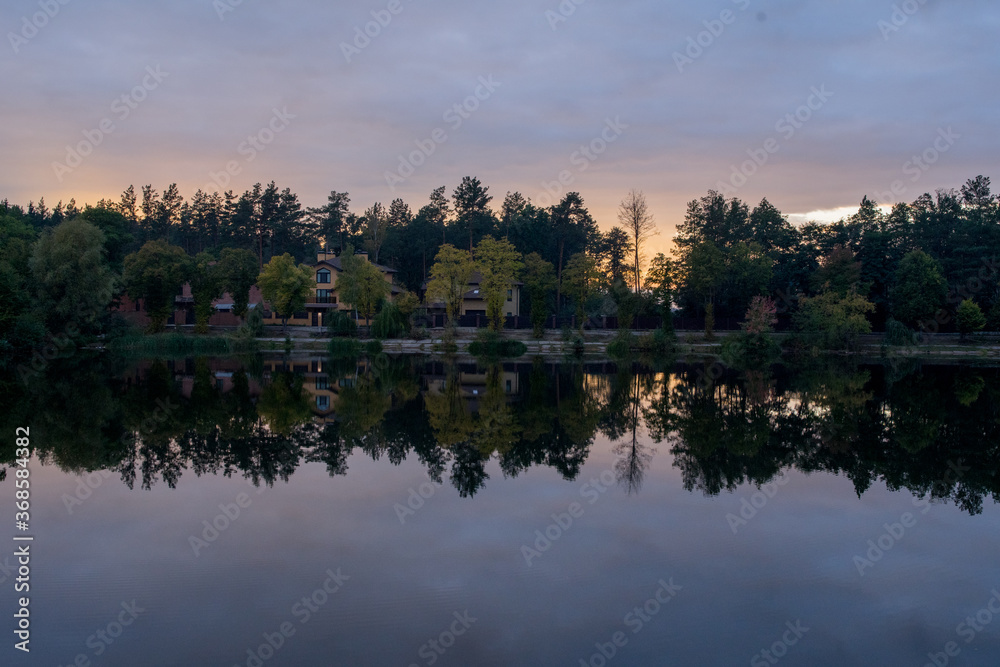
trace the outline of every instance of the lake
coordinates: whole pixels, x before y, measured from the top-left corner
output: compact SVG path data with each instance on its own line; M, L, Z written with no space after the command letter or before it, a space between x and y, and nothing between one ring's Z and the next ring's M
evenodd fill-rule
M128 360L80 355L51 363L23 383L9 372L0 383L4 406L4 519L14 530L15 427L31 428L30 657L13 649L16 563L11 546L0 560L9 630L4 665L442 665L752 665L999 665L1000 658L1000 370L994 367L812 360L800 366L738 372L710 359L687 359L659 367L599 361L520 360L504 364L411 357L338 360L317 356Z

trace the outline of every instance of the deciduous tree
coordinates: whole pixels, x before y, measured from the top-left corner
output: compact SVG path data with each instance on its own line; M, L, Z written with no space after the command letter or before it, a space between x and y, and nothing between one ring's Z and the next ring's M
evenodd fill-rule
M296 265L293 257L289 253L274 257L266 264L257 281L263 297L270 304L272 309L282 320L283 334L287 329L287 319L303 308L315 284L312 267L304 265Z
M523 266L521 255L511 243L506 240L497 240L490 236L486 236L475 247L475 266L482 277L480 289L486 302L490 329L497 332L503 329L505 323L503 308L509 290L513 289L513 284Z
M146 242L139 251L125 257L123 279L127 293L133 299L143 299L150 320L149 331L155 333L163 330L167 319L175 309L175 300L190 273L190 259L180 247L171 245L161 240Z

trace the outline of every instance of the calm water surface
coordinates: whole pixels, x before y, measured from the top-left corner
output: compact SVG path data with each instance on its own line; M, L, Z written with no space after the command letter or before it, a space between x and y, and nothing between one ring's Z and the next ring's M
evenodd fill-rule
M384 357L372 361L256 358L122 362L71 358L22 383L9 376L3 383L4 432L30 425L36 452L32 462L31 658L14 650L10 632L1 660L9 665L567 665L928 665L1000 665L1000 610L1000 371L990 368L819 365L741 373L705 361L655 369L595 363L485 365ZM13 527L13 471L3 481L3 521ZM3 568L6 607L13 610L12 573ZM10 468L14 447L8 437L3 456Z

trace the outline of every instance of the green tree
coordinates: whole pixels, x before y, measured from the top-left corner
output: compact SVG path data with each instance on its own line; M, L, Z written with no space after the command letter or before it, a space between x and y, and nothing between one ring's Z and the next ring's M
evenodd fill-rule
M100 229L104 234L104 240L105 258L109 266L114 273L121 274L126 250L133 240L129 230L129 223L124 216L112 208L92 207L88 205L78 217Z
M303 308L315 284L311 267L304 265L296 265L292 256L286 253L274 257L266 264L258 279L258 285L264 298L282 320L283 334L287 329L287 319Z
M201 252L193 260L189 280L194 301L195 322L195 333L207 333L209 320L214 310L213 301L222 295L222 287L219 272L215 260L209 253Z
M431 279L428 284L426 295L428 301L438 301L444 303L448 319L449 325L453 325L460 313L464 294L468 289L469 281L474 269L472 258L468 252L456 248L450 244L443 244L435 257L435 262L431 269Z
M536 338L541 338L544 332L544 324L550 312L550 296L556 288L556 277L553 265L545 260L537 253L531 253L524 258L524 276L523 280L530 304L530 314L533 327L533 333Z
M493 197L488 194L489 187L483 186L478 178L466 176L456 188L453 194L455 217L455 224L459 232L465 231L468 235L469 252L473 251L475 239L491 232L495 226L496 221L488 206Z
M603 236L601 246L602 265L606 275L606 281L610 284L621 281L625 283L629 269L629 259L633 249L628 233L620 227L616 226Z
M578 325L582 331L586 314L586 302L596 290L600 283L601 277L596 261L590 256L585 253L578 253L570 257L563 272L563 291L575 301Z
M364 247L375 263L379 263L380 252L385 243L389 229L390 217L381 203L377 202L363 213Z
M963 338L969 334L975 332L982 330L986 324L986 318L982 312L981 308L971 299L966 299L961 302L956 311L956 321L959 332Z
M234 301L234 314L241 318L246 317L249 306L249 294L250 290L256 282L259 275L257 259L253 253L248 250L242 249L226 248L221 251L219 260L216 268L222 289L230 294Z
M487 313L490 329L494 331L502 330L505 322L503 310L508 290L511 290L523 265L521 255L513 245L505 239L497 240L490 236L485 236L475 247L475 267L482 276L480 288L487 305Z
M662 253L658 253L653 259L646 275L645 288L649 293L650 298L657 308L662 318L662 328L666 331L673 333L673 323L672 306L675 287L677 268L674 262Z
M133 299L143 299L150 319L149 331L155 333L163 330L167 319L175 309L175 299L189 275L191 261L181 247L171 245L161 239L145 243L139 251L125 257L123 279L127 293Z
M797 328L804 333L809 334L818 342L820 347L849 349L855 346L859 335L871 333L871 327L867 314L874 312L875 306L864 297L852 291L845 295L841 295L832 289L814 297L800 299L800 308L794 317Z
M6 214L0 205L0 352L30 347L44 337L44 327L32 309L35 302L30 267L31 249L36 237L35 230L17 215Z
M82 333L96 333L99 322L113 298L116 282L114 275L105 260L105 235L99 228L81 219L64 221L53 229L45 231L36 243L30 262L31 271L38 301L37 305L50 331L75 328Z
M714 320L714 302L716 292L722 283L725 271L725 257L722 251L711 241L703 241L691 247L684 258L684 265L685 281L689 289L704 303L705 321L705 334L708 339L713 338Z
M863 295L867 294L867 287L859 288L861 282L862 268L860 262L856 261L854 253L848 248L839 245L834 247L832 251L821 260L819 268L814 272L811 283L815 292L822 292L831 291L843 297L853 290Z
M895 279L890 294L892 317L915 329L920 323L933 320L939 309L944 305L947 294L947 284L940 271L940 266L931 256L920 250L911 250L901 261L895 273Z
M354 254L352 248L349 246L341 256L342 273L337 276L337 289L341 300L356 310L366 321L370 321L381 302L391 295L391 284L386 280L381 270L361 256Z

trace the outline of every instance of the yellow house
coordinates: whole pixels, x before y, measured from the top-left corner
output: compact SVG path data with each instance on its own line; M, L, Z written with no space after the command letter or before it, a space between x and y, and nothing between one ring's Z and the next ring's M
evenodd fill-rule
M463 295L460 311L460 316L487 316L487 303L481 289L482 275L478 272L474 272L470 277L467 290ZM507 317L520 315L520 290L524 283L514 281L509 286L503 306L503 315ZM428 302L428 307L434 312L443 312L445 306L443 302ZM426 282L423 288L426 289Z
M314 273L315 285L303 311L296 313L286 322L290 325L309 326L325 326L327 322L326 313L336 310L350 311L349 307L341 302L337 288L338 277L343 271L340 257L324 251L318 254L316 263L311 267ZM391 286L391 298L404 291L393 284L395 270L385 266L373 263L382 273L385 279ZM264 309L265 324L281 324L281 318L268 309ZM355 253L365 261L370 261L366 252Z

